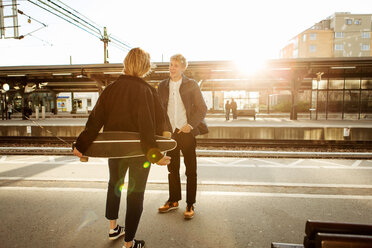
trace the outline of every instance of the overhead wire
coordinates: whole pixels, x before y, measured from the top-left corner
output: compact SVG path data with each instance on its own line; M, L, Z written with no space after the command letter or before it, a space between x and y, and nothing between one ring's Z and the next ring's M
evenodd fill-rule
M55 13L54 13L48 9L44 7L39 5L40 4L35 3L30 0L26 0L29 2L39 7L56 16L62 19L79 28L89 33L99 39L101 38L101 37L94 33L89 31L78 25L74 23Z
M50 0L46 0L49 2L60 8L70 14L74 16L80 20L84 22L90 26L95 29L102 35L101 32L101 30L85 20L74 14L70 11L65 8L64 8L59 5L55 3ZM42 2L40 0L38 1Z
M92 23L102 29L103 29L103 27L93 21L76 10L62 2L58 0L55 1L59 2L62 6L63 5L68 8L72 11L76 13Z
M123 49L123 47L118 45L116 44L118 43L112 43L110 44L121 50L126 50L128 51L129 50L131 49L125 48Z
M117 47L122 49L129 50L133 47L132 46L122 41L118 38L112 35L109 35L110 41L113 44L117 44ZM59 0L55 0L61 4L59 5L63 5L67 8L71 10L70 11L74 12L79 15L83 17L92 23L96 26L101 27L99 28L103 29L103 27L93 21L76 10ZM59 6L52 1L50 0L46 0L49 2L50 2L59 7L61 8L63 7ZM99 31L101 36L101 40L104 38L101 32ZM80 18L78 19L80 19L87 23L89 23L88 22ZM77 17L76 15L70 12L73 15ZM94 25L90 24L88 24L92 26ZM67 11L66 9L65 11Z
M131 46L121 41L113 36L110 36L111 40L113 40L122 45L127 49L131 49Z
M107 37L104 36L101 31L102 27L83 15L79 12L59 0L54 1L46 0L47 2L40 0L25 0L64 20L65 21L77 27L103 41L107 40ZM127 43L122 41L118 38L112 35L109 35L109 41L118 48L122 50L126 50L129 51L132 47Z
M62 12L62 11L55 8L40 0L35 0L43 4L53 10L58 12L59 13L72 20L76 23L77 23L85 27L86 28L87 28L92 32L94 32L98 34L99 35L101 35L101 33L99 29L98 28L98 32L97 29L93 29L85 24L84 24L77 20L67 14Z
M41 41L49 46L53 46L53 44L36 36L31 34L30 32L28 35L33 37Z

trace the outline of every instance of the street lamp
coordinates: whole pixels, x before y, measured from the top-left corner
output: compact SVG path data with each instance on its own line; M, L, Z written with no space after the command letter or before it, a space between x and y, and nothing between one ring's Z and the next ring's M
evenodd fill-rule
M9 84L6 83L2 85L3 90L5 91L9 91L10 87L9 88Z

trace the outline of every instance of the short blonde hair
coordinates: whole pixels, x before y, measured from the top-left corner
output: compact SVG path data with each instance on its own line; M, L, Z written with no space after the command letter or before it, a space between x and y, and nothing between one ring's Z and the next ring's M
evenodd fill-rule
M174 54L176 55L171 56L170 60L173 60L177 61L182 65L183 65L185 69L187 68L188 64L187 60L186 59L183 55L179 54Z
M140 48L132 48L128 53L124 60L124 73L127 75L139 77L144 77L149 73L151 68L150 55L142 49Z

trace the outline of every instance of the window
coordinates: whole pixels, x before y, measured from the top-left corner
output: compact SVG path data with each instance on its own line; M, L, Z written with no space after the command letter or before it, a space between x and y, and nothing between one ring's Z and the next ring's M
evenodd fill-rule
M354 24L357 25L361 25L362 21L359 19L358 19L354 21Z
M370 38L370 32L362 32L362 38Z
M292 54L293 58L297 58L298 56L298 49L297 49L293 51L293 56Z
M304 34L303 37L303 42L306 42L306 34Z
M370 45L368 44L362 44L361 46L361 50L364 51L369 51L370 49Z
M352 19L346 19L346 25L351 25L353 23Z
M344 50L344 45L342 44L335 44L335 50L339 51Z
M362 89L372 89L372 79L365 79L363 80L362 81ZM371 96L371 102L372 100L372 94Z
M310 40L316 40L317 36L317 34L315 33L311 33L310 36Z
M316 45L310 45L309 48L310 52L316 52Z
M344 87L344 80L342 79L330 79L329 82L329 89L343 89Z
M360 87L360 79L345 79L345 89L359 89Z
M344 38L344 33L342 32L336 32L335 34L335 38Z

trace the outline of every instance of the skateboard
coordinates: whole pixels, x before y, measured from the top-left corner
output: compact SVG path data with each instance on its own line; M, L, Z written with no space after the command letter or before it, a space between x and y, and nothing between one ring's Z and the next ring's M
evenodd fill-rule
M107 132L103 132L98 134L96 138L84 153L82 158L80 158L80 162L87 162L89 157L117 158L127 158L144 156L144 155L140 141L140 134L136 132L114 131ZM161 152L166 152L172 150L177 146L177 142L170 138L171 134L170 132L163 132L163 136L155 135L156 141L159 148ZM73 148L75 144L74 141Z

